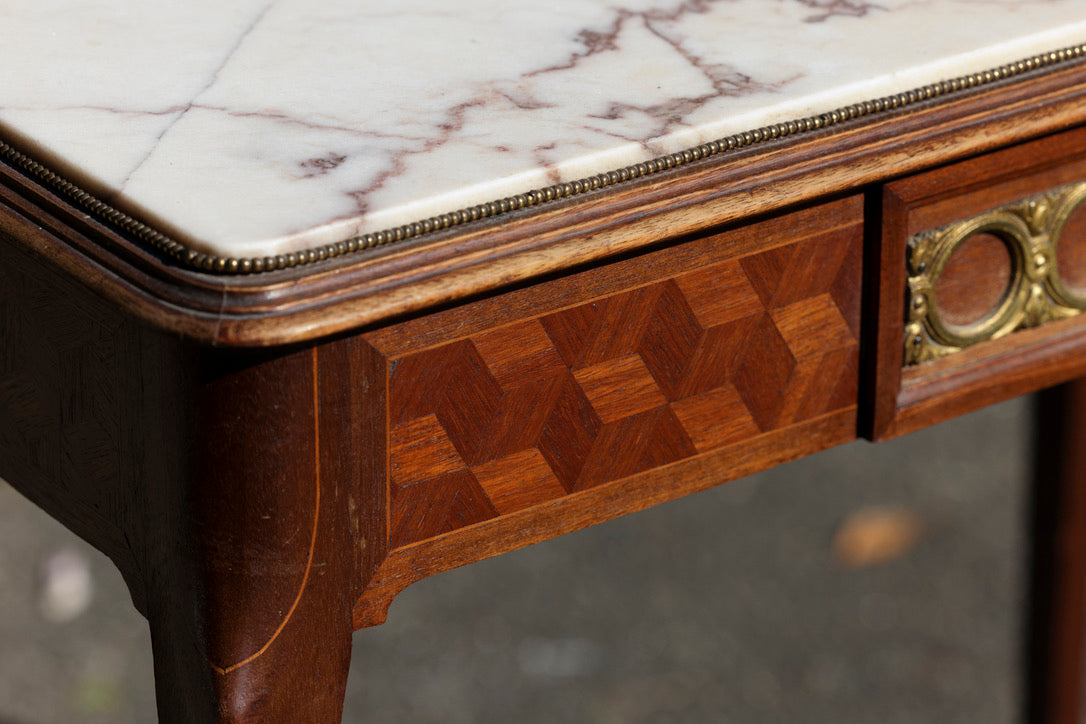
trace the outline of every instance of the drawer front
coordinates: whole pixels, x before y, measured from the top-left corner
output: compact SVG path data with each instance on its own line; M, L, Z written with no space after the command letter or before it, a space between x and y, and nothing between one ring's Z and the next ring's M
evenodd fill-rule
M1081 346L1086 320L1079 315L1086 309L1086 132L1079 129L889 184L883 194L882 257L875 405L873 433L877 438L894 435L1086 373L1086 350Z
M709 486L704 465L676 466L683 461L714 461L714 454L784 430L816 428L831 417L845 439L854 436L860 314L862 205L855 197L741 229L728 231L379 330L364 337L387 369L390 546L394 549L605 486L617 486L669 468L668 476L688 480L689 489ZM817 434L769 447L774 462L814 440ZM728 479L730 471L721 467L716 483Z

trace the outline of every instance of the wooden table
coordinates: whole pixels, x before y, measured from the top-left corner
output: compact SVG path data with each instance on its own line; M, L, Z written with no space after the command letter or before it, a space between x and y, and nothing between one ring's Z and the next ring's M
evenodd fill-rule
M114 560L152 629L160 717L173 721L338 721L355 629L380 623L397 592L427 575L537 542L863 436L889 438L1006 398L1070 382L1045 399L1040 438L1050 452L1037 484L1029 702L1033 721L1072 721L1079 709L1085 581L1086 502L1078 484L1086 470L1078 417L1085 413L1086 348L1086 204L1086 46L1078 46L744 132L575 181L566 181L405 225L278 254L230 257L198 249L59 175L16 142L0 149L0 476Z

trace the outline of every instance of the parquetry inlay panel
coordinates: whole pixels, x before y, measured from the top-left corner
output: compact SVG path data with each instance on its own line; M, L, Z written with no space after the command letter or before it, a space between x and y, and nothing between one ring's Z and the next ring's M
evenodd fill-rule
M390 361L390 410L391 544L397 547L715 449L853 404L857 385L859 250L854 234L829 234L765 252L706 266L619 293L519 321Z

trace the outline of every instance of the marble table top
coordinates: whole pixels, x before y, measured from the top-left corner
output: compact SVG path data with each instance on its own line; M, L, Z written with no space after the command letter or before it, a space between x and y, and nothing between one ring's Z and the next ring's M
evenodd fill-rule
M112 204L205 253L228 257L261 257L314 247L647 160L732 134L869 100L1086 41L1086 1L1074 0L555 0L357 2L284 0L107 1L82 4L61 0L0 5L0 140L7 140Z

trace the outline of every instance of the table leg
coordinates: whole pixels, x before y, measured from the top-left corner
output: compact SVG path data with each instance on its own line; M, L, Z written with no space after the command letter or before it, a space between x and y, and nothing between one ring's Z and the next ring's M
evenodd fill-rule
M1036 406L1036 437L1030 525L1031 547L1026 662L1027 669L1025 705L1027 721L1038 724L1073 724L1081 721L1086 627L1086 379L1080 379L1040 393Z
M366 383L384 369L354 369L368 358L349 344L243 351L204 347L148 327L30 253L6 242L0 233L0 476L112 559L124 574L136 607L149 618L154 648L159 713L163 721L339 722L350 656L353 606L361 594L363 557L371 568L387 554L379 425L368 417L383 417L385 406Z
M292 550L283 550L244 554L239 549L235 564L249 557L247 572L240 570L236 586L219 581L193 579L177 568L155 583L148 607L154 655L157 704L160 722L340 722L351 655L350 603L331 579L314 571L310 562L308 580L289 580L283 575L270 576L267 589L260 585L258 571L275 560L288 559L284 567L297 572Z
M181 479L150 506L157 530L149 530L148 618L151 624L160 719L165 722L340 722L351 652L352 608L358 594L356 548L352 541L350 482L338 469L338 458L328 446L336 437L337 411L321 404L316 351L306 350L274 358L216 358L202 366L196 387L191 453L182 456Z

